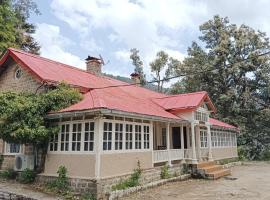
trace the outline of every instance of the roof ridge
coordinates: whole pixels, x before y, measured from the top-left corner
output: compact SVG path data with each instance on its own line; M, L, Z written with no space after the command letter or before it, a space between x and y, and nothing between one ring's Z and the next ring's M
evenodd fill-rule
M19 53L26 54L24 55L30 56L35 58L44 60L50 62L58 64L63 66L66 67L76 70L86 73L90 73L85 70L81 69L77 67L62 63L58 61L53 60L48 58L43 57L39 55L34 54L26 52L25 51L13 48L8 48L8 50L15 51Z
M162 99L174 97L181 96L186 96L192 94L198 94L203 93L207 94L207 92L205 91L199 91L197 92L184 93L180 94L171 95L163 97L153 98L154 99Z

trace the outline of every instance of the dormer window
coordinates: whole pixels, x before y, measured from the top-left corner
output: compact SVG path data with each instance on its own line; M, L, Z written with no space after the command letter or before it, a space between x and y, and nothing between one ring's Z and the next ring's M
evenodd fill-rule
M22 75L22 71L21 68L17 68L15 72L15 79L20 79Z
M206 122L208 121L208 114L203 112L196 111L195 114L195 120Z

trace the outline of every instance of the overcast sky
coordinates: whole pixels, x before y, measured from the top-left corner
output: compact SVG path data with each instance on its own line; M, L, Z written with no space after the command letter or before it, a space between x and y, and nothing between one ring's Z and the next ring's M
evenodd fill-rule
M116 75L129 76L133 70L129 57L129 50L132 48L138 48L142 57L146 65L145 69L150 80L150 71L148 64L159 50L164 50L174 57L182 60L186 53L187 48L192 42L197 40L200 34L198 26L212 18L217 14L223 17L229 17L231 23L241 24L243 23L252 27L268 33L270 36L270 1L266 0L45 0L36 0L42 15L38 16L33 16L29 19L37 26L37 30L34 36L41 45L41 55L45 57L78 67L85 68L85 64L84 60L88 55L97 56L101 54L105 60L110 62L104 66L103 72L110 73Z

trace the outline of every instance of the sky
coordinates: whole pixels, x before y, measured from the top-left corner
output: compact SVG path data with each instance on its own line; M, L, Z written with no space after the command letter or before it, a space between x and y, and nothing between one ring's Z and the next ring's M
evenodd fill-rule
M106 64L103 68L103 72L115 75L119 75L128 77L133 72L134 68L129 57L131 48L136 48L140 51L140 55L145 65L144 69L147 75L147 79L151 81L151 72L148 64L154 59L157 52L163 50L173 57L182 60L185 56L188 48L193 41L197 41L200 35L199 26L203 23L211 19L217 14L223 17L229 17L231 23L239 25L243 23L252 27L256 30L260 30L270 35L270 0L217 0L35 0L42 15L32 15L29 20L36 25L36 32L34 36L41 46L41 56L84 69L86 65L84 59L89 55L98 57L102 56Z

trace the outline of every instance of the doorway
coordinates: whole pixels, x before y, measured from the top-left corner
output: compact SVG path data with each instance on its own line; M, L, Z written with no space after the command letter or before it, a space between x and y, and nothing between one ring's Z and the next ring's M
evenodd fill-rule
M172 135L173 145L173 149L180 149L181 147L181 140L180 127L172 127Z

